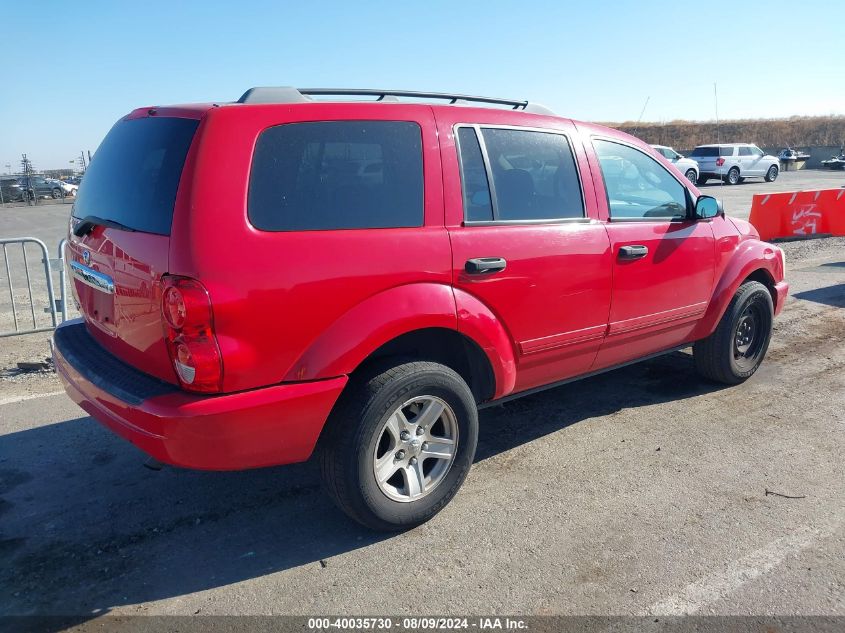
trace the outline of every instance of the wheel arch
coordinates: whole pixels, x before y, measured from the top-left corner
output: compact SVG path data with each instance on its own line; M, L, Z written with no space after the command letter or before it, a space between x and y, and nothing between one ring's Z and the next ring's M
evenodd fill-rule
M389 357L401 357L440 362L451 367L465 379L479 402L499 397L512 391L515 381L515 361L513 348L499 321L484 305L470 297L456 297L461 292L444 283L415 283L389 289L366 299L347 312L310 344L286 373L284 381L317 380L356 373L364 367Z
M694 339L704 338L714 331L737 290L742 283L750 280L762 283L772 296L773 304L777 312L777 293L775 289L776 279L781 279L783 275L776 249L773 245L756 240L747 240L742 242L725 268L716 284L707 309L694 333Z

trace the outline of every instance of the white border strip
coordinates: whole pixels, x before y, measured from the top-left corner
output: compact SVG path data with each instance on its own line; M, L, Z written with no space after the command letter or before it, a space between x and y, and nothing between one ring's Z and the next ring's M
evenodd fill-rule
M55 391L39 394L30 394L21 396L17 396L5 398L0 398L0 406L31 400L65 394L65 391Z

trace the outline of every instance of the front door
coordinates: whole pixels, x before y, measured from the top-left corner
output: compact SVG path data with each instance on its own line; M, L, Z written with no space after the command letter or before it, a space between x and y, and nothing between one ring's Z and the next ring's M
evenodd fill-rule
M691 196L684 185L655 160L637 147L613 140L594 138L593 145L605 186L608 216L606 225L613 255L613 286L608 335L596 359L595 369L607 367L671 348L687 341L698 319L704 314L713 288L715 265L715 242L710 222L693 220Z
M575 148L572 125L556 121L554 129L522 128L496 124L499 113L467 115L456 107L453 112L437 112L443 159L447 223L453 251L453 284L459 297L467 294L486 305L512 339L517 364L515 388L517 392L589 371L606 332L610 298L611 261L608 236L602 224L588 215L586 208L594 200L591 181L579 175L590 173L583 148Z

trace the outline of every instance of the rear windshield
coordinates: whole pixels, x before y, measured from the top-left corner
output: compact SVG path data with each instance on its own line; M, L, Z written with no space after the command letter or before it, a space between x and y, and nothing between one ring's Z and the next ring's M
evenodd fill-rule
M199 122L193 119L148 117L142 119L122 120L115 124L99 147L88 168L74 204L73 217L82 218L92 216L116 222L138 231L166 235L170 233L176 194L186 156Z

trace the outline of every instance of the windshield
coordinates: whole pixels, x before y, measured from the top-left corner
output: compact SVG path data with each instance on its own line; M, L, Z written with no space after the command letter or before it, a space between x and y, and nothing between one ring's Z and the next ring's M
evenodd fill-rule
M115 124L98 149L85 174L84 183L80 185L73 213L74 217L81 218L92 216L115 222L141 232L169 235L170 231L176 194L186 156L199 122L193 119L148 117L143 119L122 120Z

